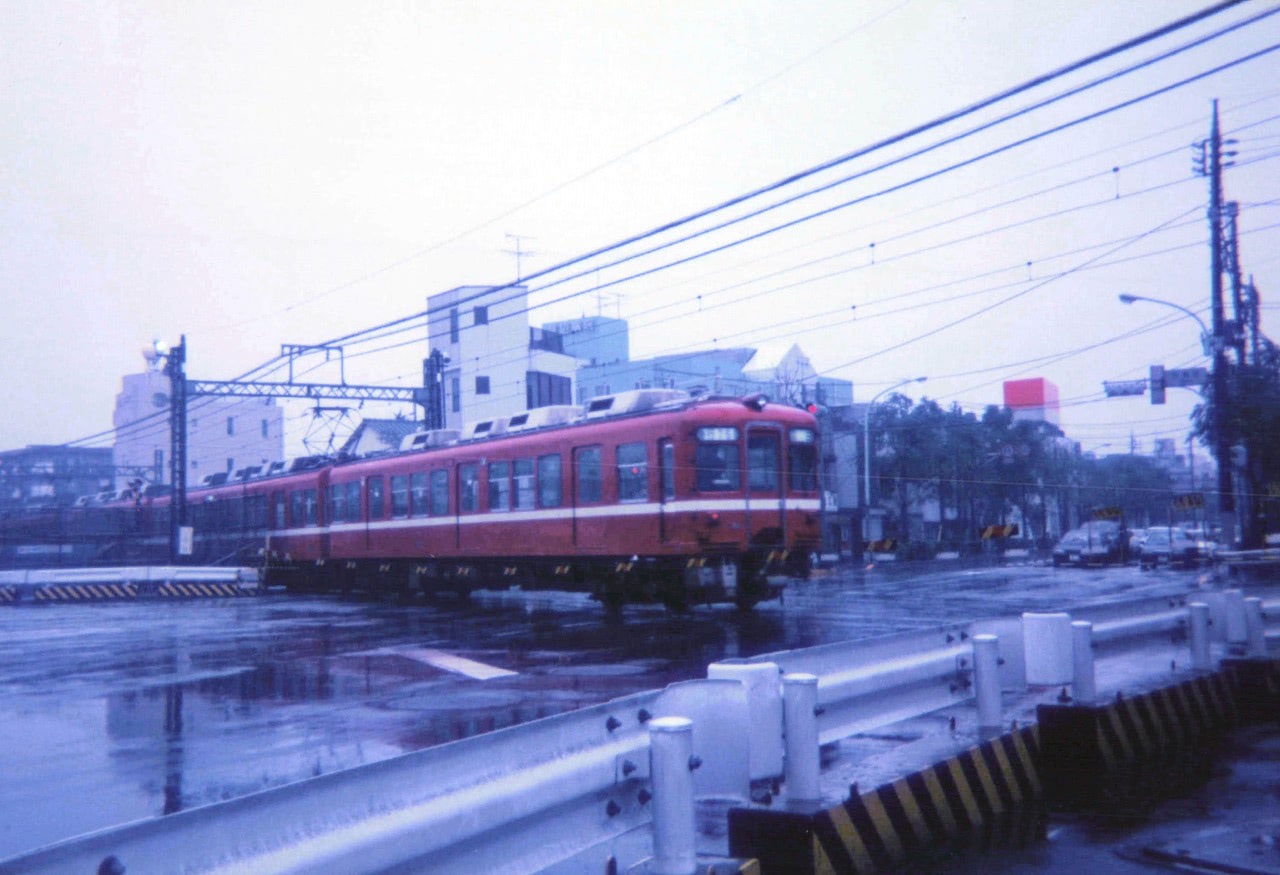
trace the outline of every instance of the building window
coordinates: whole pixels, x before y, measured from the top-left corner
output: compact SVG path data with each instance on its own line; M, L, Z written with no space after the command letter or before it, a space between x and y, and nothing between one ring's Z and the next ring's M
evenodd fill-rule
M269 437L269 420L265 419L261 419L261 435L264 439Z
M228 417L227 420L226 431L227 435L235 435L234 417Z
M450 342L455 344L459 342L459 316L457 308L450 309L449 321L450 329Z
M489 324L488 307L484 305L476 305L473 310L474 325L479 326Z
M451 411L457 413L461 411L461 399L460 378L455 377L451 379Z
M546 406L572 403L572 382L570 378L538 371L526 371L526 401L528 410Z
M475 391L477 395L486 395L490 394L490 378L486 376L477 376L475 379Z

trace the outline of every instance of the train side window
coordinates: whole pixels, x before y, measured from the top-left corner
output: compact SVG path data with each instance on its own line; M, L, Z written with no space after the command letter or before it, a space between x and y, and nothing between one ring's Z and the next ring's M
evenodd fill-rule
M791 429L789 435L789 486L792 491L811 492L817 490L817 458L815 434L812 429Z
M429 515L428 476L426 472L418 472L411 475L409 500L410 506L410 515L415 517ZM447 513L447 474L443 472L437 472L445 475L445 495L446 509L441 513Z
M753 434L749 432L747 441L748 483L751 491L772 493L778 491L780 487L779 457L780 439L779 435L772 433L757 433Z
M621 444L617 449L618 498L620 502L635 502L648 500L648 481L647 452L644 442Z
M660 444L662 475L662 494L665 501L675 500L675 457L674 444L669 440L662 440Z
M382 519L385 514L384 487L384 478L380 476L373 476L368 479L367 488L368 514L370 520Z
M602 481L601 448L595 447L575 448L574 453L577 472L577 488L576 497L578 505L601 502L602 498Z
M357 481L353 481L346 484L346 489L347 517L348 521L361 521L363 517L361 505L361 494L360 483Z
M559 454L551 454L538 457L537 466L538 506L544 508L560 507L562 500L561 471L561 459Z
M703 492L726 491L738 491L741 487L740 454L738 443L739 431L734 427L705 427L697 430L697 444L695 450L695 485L697 490Z
M448 472L444 470L432 471L430 477L430 513L434 516L446 516L449 512L449 495Z
M278 530L282 530L287 527L286 506L285 494L281 492L272 493L273 517L273 529Z
M289 498L289 511L291 524L294 526L302 526L306 520L304 497L304 492L300 490L291 492Z
M509 476L510 466L508 462L493 462L488 465L488 510L494 512L504 512L510 509L511 482Z
M303 490L303 524L310 526L318 525L319 515L319 503L317 490L313 489Z
M532 459L519 459L514 462L514 481L515 485L514 496L516 509L532 509L535 505L535 490L534 463Z
M409 514L409 478L404 475L392 475L391 480L391 501L393 518L406 518Z
M474 463L469 463L458 466L459 507L461 512L470 512L479 510L479 490L478 465Z
M345 484L331 484L329 488L329 520L330 524L346 521L346 495Z

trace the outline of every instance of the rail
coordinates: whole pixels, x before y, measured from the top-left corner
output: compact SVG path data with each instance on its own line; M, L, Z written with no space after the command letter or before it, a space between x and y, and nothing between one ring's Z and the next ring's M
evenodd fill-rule
M1092 687L1090 643L1124 659L1159 643L1190 642L1193 654L1208 652L1207 634L1228 647L1265 649L1264 616L1280 617L1280 599L1247 599L1239 589L1076 609L1072 612L996 619L712 664L708 679L682 683L211 806L105 830L0 862L5 873L93 872L112 856L129 871L355 873L413 870L440 872L536 872L654 825L655 793L662 792L655 729L670 732L692 722L691 781L682 781L703 801L746 801L753 780L781 778L814 793L819 744L977 699L979 727L1000 724L1000 690L1035 682L1044 650L1067 661L1050 670L1074 672L1076 685ZM1063 654L1056 638L1065 628L1068 642ZM806 750L786 748L804 738Z

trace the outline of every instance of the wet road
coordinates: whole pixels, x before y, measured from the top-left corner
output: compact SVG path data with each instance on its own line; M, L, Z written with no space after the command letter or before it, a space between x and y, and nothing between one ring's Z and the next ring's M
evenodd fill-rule
M1141 572L1135 568L1084 570L1032 567L941 570L844 569L789 587L782 601L762 604L753 613L704 608L676 617L659 608L629 608L619 621L582 596L496 594L464 603L391 604L269 594L254 598L166 603L17 605L0 608L0 815L0 859L87 831L218 801L705 674L707 662L982 618L1140 596L1185 593L1209 582L1204 572Z

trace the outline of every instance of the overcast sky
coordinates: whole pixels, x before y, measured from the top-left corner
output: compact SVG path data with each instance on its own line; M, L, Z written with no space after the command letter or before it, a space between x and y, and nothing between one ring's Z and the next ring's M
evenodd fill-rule
M528 275L856 150L1202 8L1208 0L749 2L75 2L4 0L0 37L3 131L0 171L0 337L6 366L0 448L70 441L107 429L122 375L141 370L144 345L187 335L191 377L227 379L277 355L282 343L315 343L423 309L427 295L461 285L514 280L513 234L522 235ZM1168 405L1102 397L1102 381L1144 377L1149 364L1204 365L1194 323L1161 306L1119 304L1120 291L1166 298L1198 311L1208 308L1207 183L1192 172L1190 143L1208 135L1211 99L1220 98L1224 130L1240 141L1225 191L1241 203L1241 258L1267 302L1279 296L1280 52L1010 149L1011 144L1280 43L1279 14L1144 69L874 173L866 170L1274 7L1254 1L968 118L725 212L728 219L847 175L861 177L683 244L658 235L662 251L611 267L605 258L532 280L534 310L533 323L599 312L632 319L632 355L795 340L820 370L853 381L858 402L905 377L930 377L912 392L976 410L999 401L1001 380L1042 375L1061 387L1064 428L1087 448L1116 451L1163 436L1185 440L1193 392L1171 390ZM348 381L415 385L426 342L352 359ZM412 340L402 334L351 352ZM305 428L306 411L290 410L295 429Z

